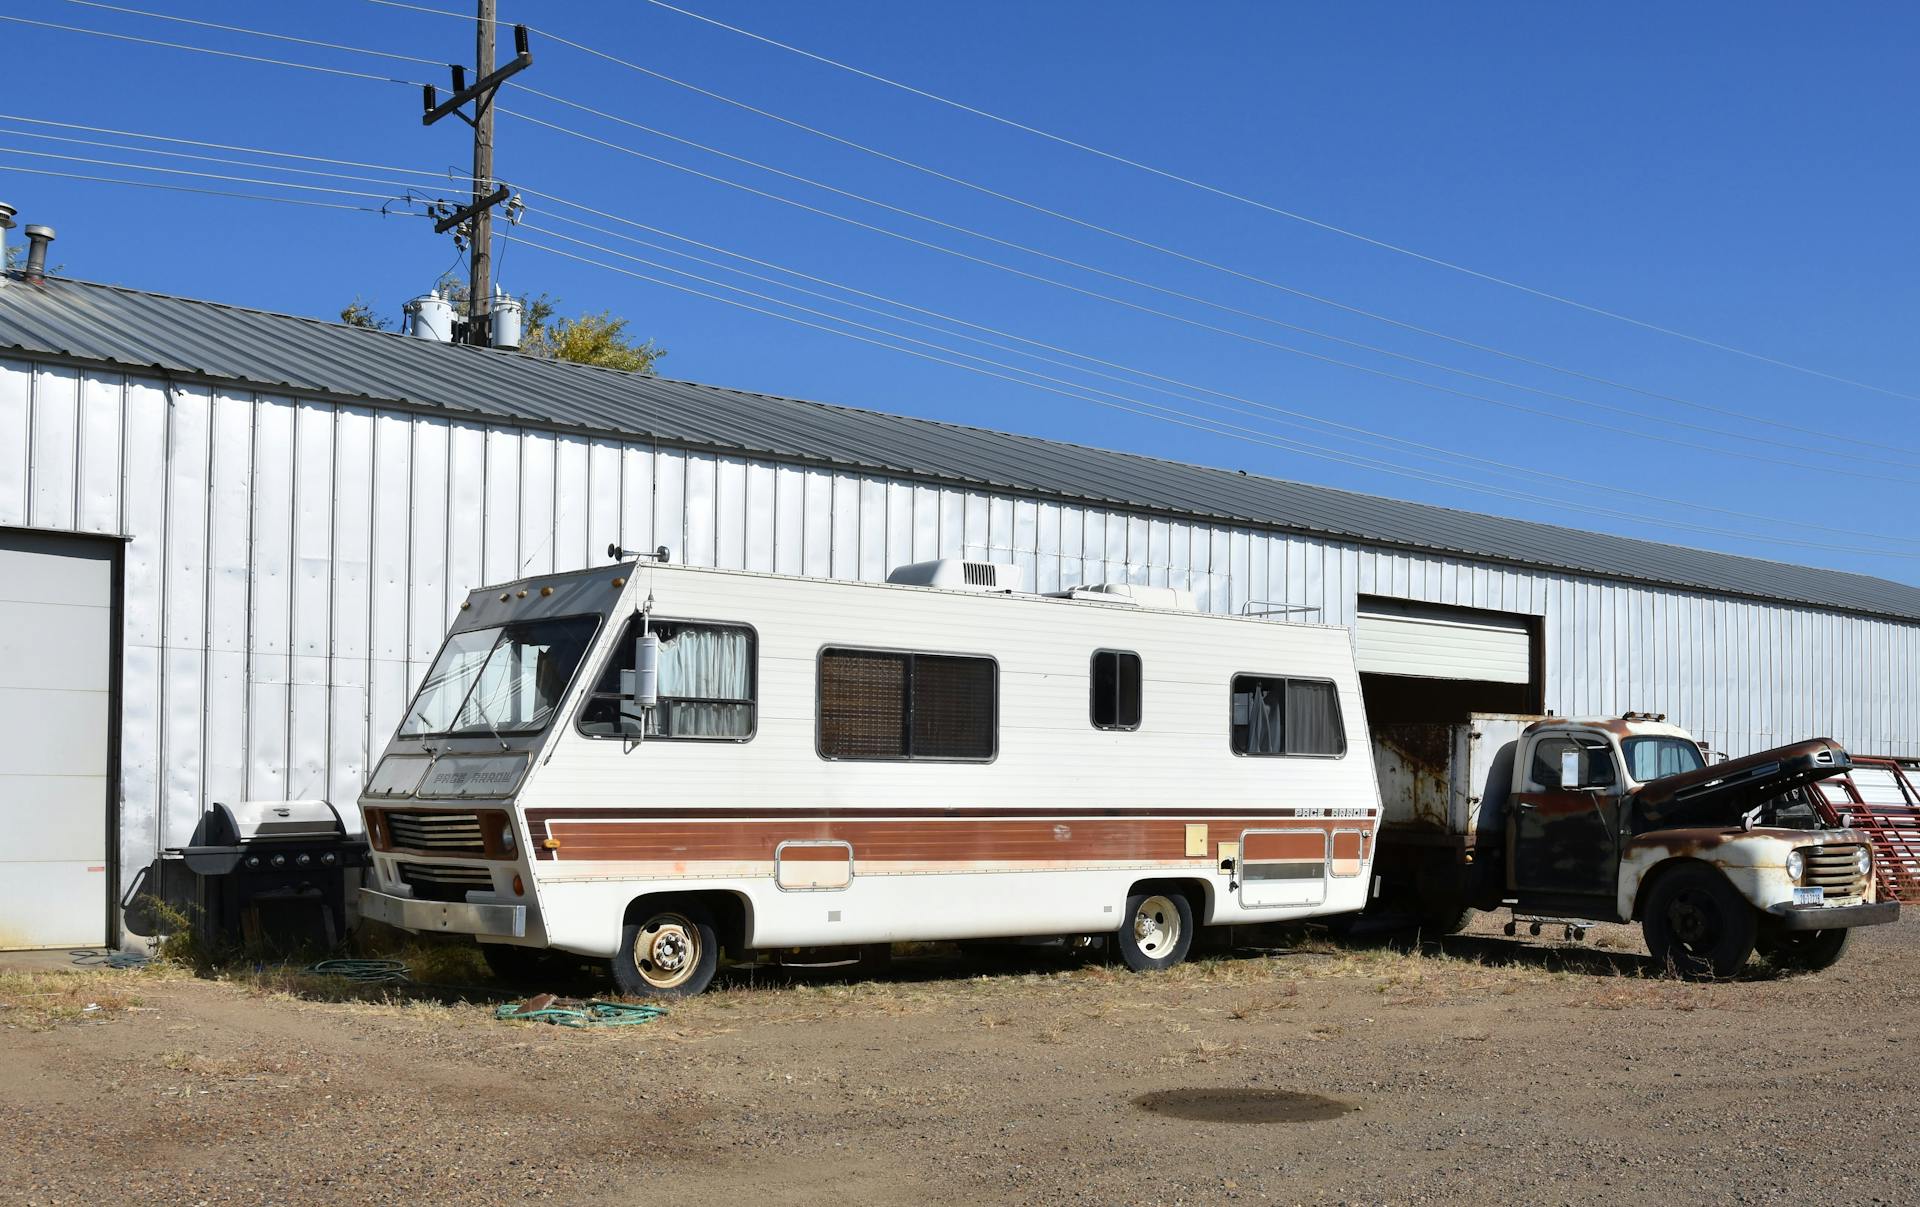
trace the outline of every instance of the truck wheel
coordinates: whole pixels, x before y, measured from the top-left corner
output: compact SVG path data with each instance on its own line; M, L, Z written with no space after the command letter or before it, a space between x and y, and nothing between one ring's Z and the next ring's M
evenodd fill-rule
M1850 927L1809 931L1781 933L1764 939L1760 944L1761 953L1777 966L1807 971L1818 971L1831 967L1846 951L1853 931Z
M717 969L719 944L710 913L695 902L642 911L623 928L621 949L611 961L615 982L623 994L635 997L678 997L696 995L708 987Z
M1643 931L1653 962L1688 980L1734 977L1754 950L1757 936L1756 912L1718 871L1702 866L1682 867L1662 878L1649 895L1643 919Z
M1416 922L1422 938L1439 938L1459 934L1470 924L1474 911L1471 907L1450 905L1434 905L1421 910L1416 916Z
M1117 933L1117 944L1122 960L1129 969L1137 972L1168 968L1184 960L1192 944L1194 929L1192 908L1183 894L1170 892L1140 892L1129 895L1123 924Z

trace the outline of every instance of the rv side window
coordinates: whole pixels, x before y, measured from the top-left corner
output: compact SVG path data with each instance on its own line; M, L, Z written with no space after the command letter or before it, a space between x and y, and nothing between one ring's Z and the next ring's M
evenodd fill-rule
M643 630L637 617L624 630L591 697L581 712L578 729L587 736L656 739L745 740L754 736L756 719L756 650L754 633L746 627L654 619L649 629L660 639L657 705L644 719L631 713L620 694L622 673L635 670L635 645Z
M818 751L823 758L839 760L907 760L988 761L995 756L997 712L997 665L989 658L848 649L823 649L819 663Z
M1343 756L1346 749L1344 726L1335 685L1329 681L1238 674L1232 679L1230 733L1233 752L1254 756Z
M1101 650L1093 653L1090 674L1090 714L1093 727L1103 729L1133 730L1139 728L1141 716L1141 661L1136 652Z

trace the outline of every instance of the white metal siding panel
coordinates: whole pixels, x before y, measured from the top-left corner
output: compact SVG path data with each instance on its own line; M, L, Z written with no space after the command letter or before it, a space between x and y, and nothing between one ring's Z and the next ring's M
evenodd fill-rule
M1531 679L1530 635L1524 620L1462 619L1421 607L1389 607L1362 604L1356 626L1356 656L1362 672L1509 683L1526 683Z
M1121 578L1189 588L1207 610L1230 611L1257 597L1319 609L1320 619L1351 623L1356 595L1370 594L1543 615L1546 706L1565 714L1634 707L1663 711L1733 755L1822 731L1861 750L1920 756L1920 625L1292 537L1156 516L664 449L267 396L168 390L150 377L47 369L0 359L0 525L45 520L88 531L125 533L120 847L127 876L139 873L162 843L189 835L206 800L239 788L253 798L353 790L468 589L531 567L599 561L607 543L670 546L676 559L708 564L723 555L821 576L881 579L895 562L935 554L1015 560L1040 587Z

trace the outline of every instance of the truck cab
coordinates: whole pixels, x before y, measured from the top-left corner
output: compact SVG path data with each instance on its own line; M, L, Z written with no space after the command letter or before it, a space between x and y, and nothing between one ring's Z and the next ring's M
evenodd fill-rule
M1376 735L1385 814L1381 859L1391 898L1429 919L1461 916L1463 908L1513 908L1518 915L1642 924L1654 961L1687 976L1731 976L1757 948L1778 961L1823 968L1841 955L1851 928L1895 919L1899 905L1878 900L1869 841L1857 831L1822 829L1810 810L1794 805L1796 790L1849 769L1848 752L1829 739L1812 739L1729 761L1711 762L1689 732L1648 713L1613 718L1529 718L1483 715L1438 734L1401 726Z

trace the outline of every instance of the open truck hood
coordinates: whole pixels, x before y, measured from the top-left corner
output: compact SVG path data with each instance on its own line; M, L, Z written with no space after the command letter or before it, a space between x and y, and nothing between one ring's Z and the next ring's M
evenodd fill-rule
M1665 777L1646 783L1635 794L1634 833L1686 826L1732 825L1755 807L1796 788L1849 771L1852 763L1846 750L1831 739L1819 738L1790 744L1693 771Z

